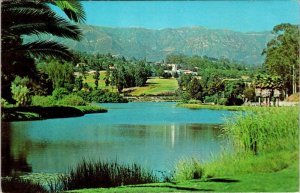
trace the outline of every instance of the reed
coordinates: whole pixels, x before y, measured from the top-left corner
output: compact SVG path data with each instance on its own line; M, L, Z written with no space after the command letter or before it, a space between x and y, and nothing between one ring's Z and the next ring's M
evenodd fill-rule
M121 164L114 162L109 163L100 161L95 162L83 160L76 168L72 169L69 174L61 177L60 180L62 184L64 190L69 190L87 188L92 188L101 187L105 188L126 185L140 184L158 182L158 178L152 172L148 170L142 169L142 167L136 164L129 165Z
M227 120L223 129L223 136L228 139L229 146L233 147L233 151L224 150L221 155L214 157L211 161L201 165L197 160L186 160L183 162L179 162L175 171L175 180L188 180L196 178L192 175L199 173L202 179L219 176L225 176L255 173L267 172L267 173L280 171L294 164L299 162L299 154L298 150L299 138L299 109L296 107L274 107L254 108L249 107L246 112L237 112Z
M176 181L190 180L195 179L200 179L203 177L204 171L203 165L200 162L200 161L194 158L186 158L188 159L183 159L178 162L175 167L175 172L174 177Z
M224 135L228 137L229 141L232 142L236 152L251 152L255 154L270 152L275 152L283 150L294 150L298 149L299 129L299 109L296 107L273 107L271 108L253 108L251 112L245 113L238 113L233 117L227 120L223 131Z
M37 183L31 182L33 181L23 179L16 177L7 177L5 178L1 178L1 187L3 192L18 193L20 192L25 193L48 193L49 191L43 186Z

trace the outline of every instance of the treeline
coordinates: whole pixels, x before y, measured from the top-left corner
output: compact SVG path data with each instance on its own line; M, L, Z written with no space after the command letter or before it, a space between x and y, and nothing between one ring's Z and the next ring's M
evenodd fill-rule
M250 87L246 87L246 85L244 81L240 79L227 79L212 81L207 84L201 78L189 75L182 75L178 80L179 85L179 89L177 91L178 96L181 98L182 102L187 103L197 103L201 102L206 103L212 103L224 105L239 105L243 104L245 100L251 100L255 97L254 88Z
M225 58L218 58L220 59L204 56L199 56L195 55L193 56L189 56L178 54L180 55L168 55L166 58L166 63L175 64L179 64L179 68L186 69L197 72L201 77L208 76L215 76L227 78L239 78L242 76L250 76L252 77L262 69L258 66L242 64Z

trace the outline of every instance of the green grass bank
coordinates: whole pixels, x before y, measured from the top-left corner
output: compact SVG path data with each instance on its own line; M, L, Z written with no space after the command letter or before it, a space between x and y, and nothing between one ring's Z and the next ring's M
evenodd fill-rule
M169 183L158 183L130 186L124 186L113 188L84 189L71 191L72 192L177 192L207 191L222 192L299 192L299 150L298 146L299 142L299 111L298 107L247 107L247 112L238 112L232 117L227 120L223 129L222 135L226 138L233 148L233 152L224 150L220 156L212 157L211 161L207 163L201 163L201 161L195 159L179 161ZM245 108L236 107L240 110Z

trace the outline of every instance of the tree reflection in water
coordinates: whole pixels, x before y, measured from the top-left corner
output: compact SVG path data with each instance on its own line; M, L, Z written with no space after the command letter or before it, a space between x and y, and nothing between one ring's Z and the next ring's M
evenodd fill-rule
M1 125L1 176L8 176L17 175L24 172L32 172L32 168L27 162L27 156L25 152L18 154L18 157L14 157L12 153L12 148L11 139L12 133L11 126L9 122L2 122Z

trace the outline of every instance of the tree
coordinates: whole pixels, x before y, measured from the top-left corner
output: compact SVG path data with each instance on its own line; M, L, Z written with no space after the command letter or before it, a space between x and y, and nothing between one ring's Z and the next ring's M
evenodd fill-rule
M197 78L194 77L188 85L187 90L187 91L192 99L195 99L202 100L202 94L203 88L200 82Z
M98 89L98 83L100 75L99 71L97 70L94 75L93 77L95 81L95 89Z
M179 87L183 89L183 88L187 88L187 87L189 83L192 79L192 75L190 74L185 74L181 75L178 81Z
M48 3L49 1L37 0L26 0L28 1L18 0L13 1L5 0L2 3L1 17L1 39L2 47L1 51L2 69L2 93L9 93L8 89L14 77L18 75L22 77L27 76L33 76L36 72L33 57L42 56L49 56L66 60L72 58L72 54L67 47L60 43L49 40L39 40L23 44L23 35L31 35L50 34L55 36L77 40L80 40L81 36L81 31L76 25L63 18L58 16L50 7ZM74 0L70 1L50 1L50 2L63 10L70 19L76 22L85 20L85 15L82 7L80 3ZM7 94L1 97L10 98Z
M289 23L286 23L275 26L272 31L275 36L272 40L268 42L266 50L265 48L262 54L266 56L264 64L268 72L272 75L276 75L281 77L283 81L283 84L286 94L291 94L297 92L299 89L299 43L300 39L299 34L299 29L297 25L287 24Z
M30 104L31 100L30 91L28 87L26 86L29 84L29 80L26 76L26 78L22 78L18 76L17 76L13 82L11 86L11 90L13 99L17 102L17 106L25 106Z
M112 72L112 79L111 83L116 86L119 93L121 93L123 89L125 86L125 70L124 66L119 64L115 68Z
M83 87L83 80L82 76L78 76L80 77L75 78L75 86L78 91L80 91Z
M243 103L241 95L243 94L245 87L245 85L243 81L241 80L236 80L232 81L230 80L225 82L225 96L228 100L228 105L241 105Z
M68 88L68 90L72 90L73 89L72 85L75 83L74 70L74 68L72 64L67 62L57 60L51 59L53 60L48 60L45 62L38 65L41 71L47 74L52 82L54 88L66 87L72 87L72 88Z

